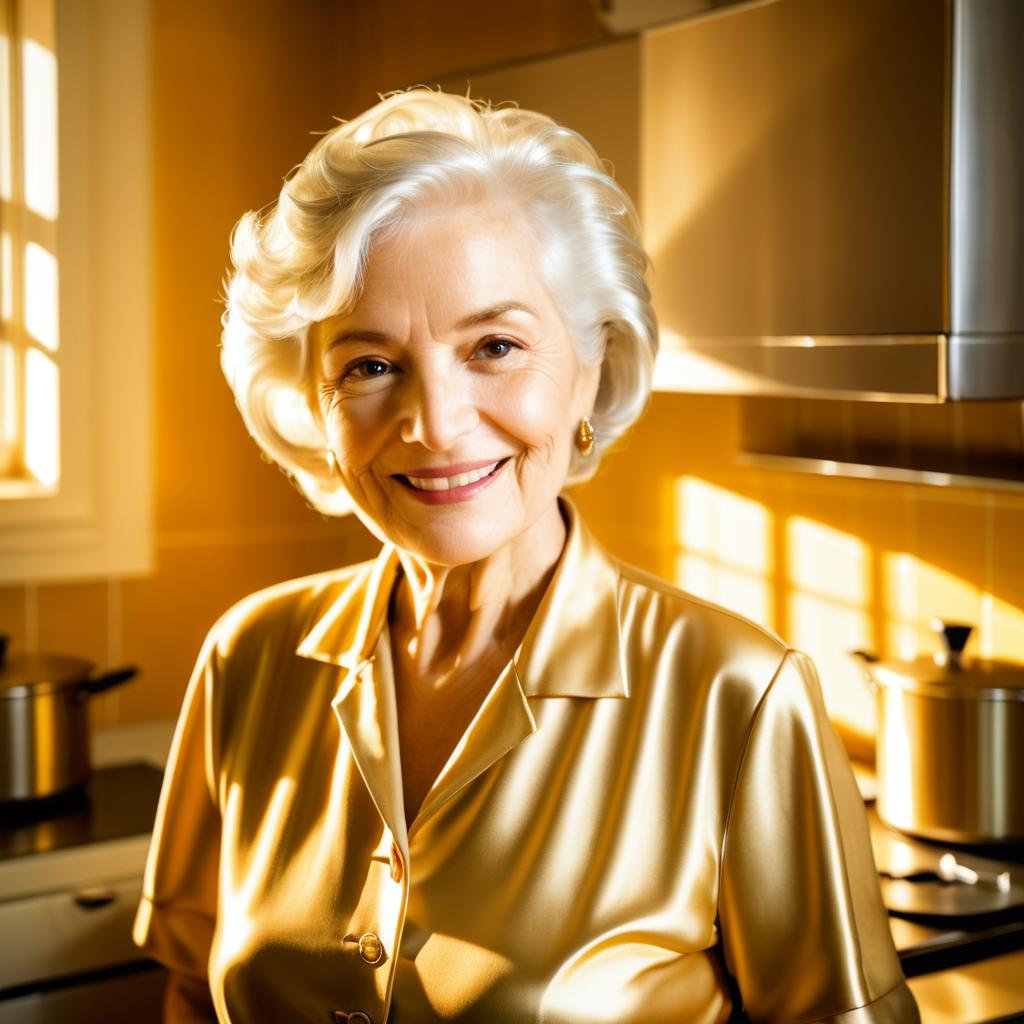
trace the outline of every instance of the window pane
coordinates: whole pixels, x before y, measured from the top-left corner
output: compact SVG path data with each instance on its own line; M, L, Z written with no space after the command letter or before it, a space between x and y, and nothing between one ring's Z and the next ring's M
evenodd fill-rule
M0 477L9 475L13 469L16 458L19 435L17 416L17 369L16 352L10 342L0 341Z
M3 231L0 235L0 315L5 324L9 324L13 319L13 249L11 235Z
M36 243L29 243L25 249L25 329L52 352L58 348L58 325L57 321L58 295L57 261L51 253Z
M0 31L0 199L10 201L12 197L12 172L11 157L13 142L12 137L11 114L10 43L6 28Z
M50 486L55 485L59 478L59 426L58 367L48 355L36 349L26 351L25 368L26 392L26 410L25 464L30 474L44 484Z
M50 220L55 220L57 215L57 71L55 54L32 40L25 40L22 47L23 75L24 187L25 201L28 208Z

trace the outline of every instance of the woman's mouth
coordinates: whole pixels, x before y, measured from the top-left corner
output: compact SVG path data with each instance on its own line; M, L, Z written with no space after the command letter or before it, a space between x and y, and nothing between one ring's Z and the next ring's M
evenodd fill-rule
M456 467L462 471L441 476L437 470L419 471L431 475L407 474L395 474L394 476L412 496L427 504L444 504L464 501L476 496L494 480L510 458L505 458L466 469Z

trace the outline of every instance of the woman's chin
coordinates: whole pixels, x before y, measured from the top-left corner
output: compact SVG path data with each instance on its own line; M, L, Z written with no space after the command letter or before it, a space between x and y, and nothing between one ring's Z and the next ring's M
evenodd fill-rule
M427 529L408 533L395 540L398 547L417 558L434 565L454 567L479 562L491 556L507 543L508 538L500 537L493 532L468 529L461 530Z

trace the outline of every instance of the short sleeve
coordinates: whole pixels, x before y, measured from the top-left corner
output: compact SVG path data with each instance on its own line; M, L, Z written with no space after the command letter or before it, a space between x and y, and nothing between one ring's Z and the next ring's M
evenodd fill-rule
M774 1024L821 1021L843 1024L917 1024L919 1015L897 957L879 887L864 806L845 753L826 716L815 668L807 655L788 650L757 709L737 776L724 840L719 919L725 964L736 980L749 1018Z
M169 755L144 876L143 893L134 924L133 941L174 971L205 980L217 913L217 887L221 830L211 738L211 701L217 659L215 626L208 636L190 680Z

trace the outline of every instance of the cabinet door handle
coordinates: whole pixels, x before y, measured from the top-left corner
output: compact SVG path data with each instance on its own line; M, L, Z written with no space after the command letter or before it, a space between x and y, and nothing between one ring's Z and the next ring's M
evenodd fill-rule
M91 887L82 889L74 893L73 899L78 906L88 910L98 909L113 903L116 899L116 893L109 889L102 887Z

